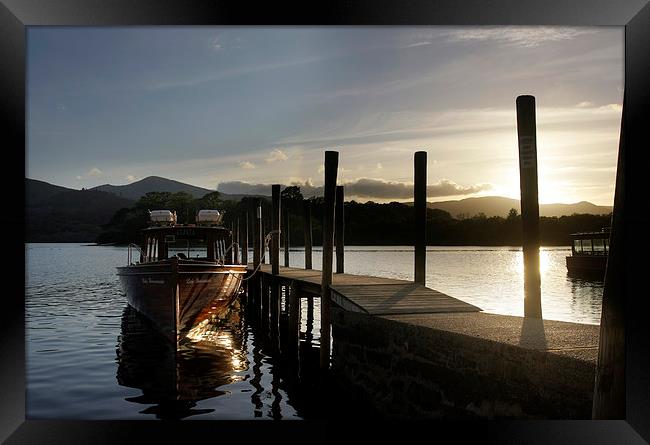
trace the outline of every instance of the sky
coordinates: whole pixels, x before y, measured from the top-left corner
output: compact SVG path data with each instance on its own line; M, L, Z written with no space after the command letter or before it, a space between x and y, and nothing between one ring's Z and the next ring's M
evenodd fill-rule
M623 27L275 27L119 27L104 28L28 27L26 177L80 190L103 184L121 185L156 175L225 193L270 193L270 184L300 185L307 196L322 188L324 150L339 151L338 184L345 185L346 199L382 202L412 199L413 153L428 151L428 201L452 200L487 195L520 198L515 101L518 95L530 94L536 97L539 203L587 202L612 206L623 95L624 37Z

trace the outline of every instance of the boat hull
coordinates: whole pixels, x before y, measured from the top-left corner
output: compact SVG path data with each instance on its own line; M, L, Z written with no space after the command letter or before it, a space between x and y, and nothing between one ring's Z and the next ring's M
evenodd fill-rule
M213 262L173 259L118 268L118 274L129 304L153 322L165 337L177 343L183 339L192 327L205 320L225 314L238 294L246 269L246 265L219 265Z
M566 265L569 274L576 276L582 276L597 277L604 280L607 261L607 256L603 255L594 255L590 256L586 255L584 256L566 256Z

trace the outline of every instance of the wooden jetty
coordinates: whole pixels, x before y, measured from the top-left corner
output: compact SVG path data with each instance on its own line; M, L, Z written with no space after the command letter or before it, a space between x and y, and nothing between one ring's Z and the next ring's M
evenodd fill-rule
M380 277L346 274L333 274L331 288L332 294L332 301L345 310L373 315L415 314L463 312L478 312L480 308L419 284L409 281ZM320 297L321 291L321 271L279 266L279 273L274 276L278 284L294 287L302 295L308 294L312 297ZM268 276L273 275L271 265L262 264L258 273ZM254 269L252 262L248 267L251 273Z

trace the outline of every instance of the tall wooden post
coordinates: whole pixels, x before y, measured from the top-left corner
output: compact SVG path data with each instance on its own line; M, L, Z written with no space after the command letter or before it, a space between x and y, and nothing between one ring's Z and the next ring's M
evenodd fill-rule
M260 264L261 254L261 244L262 222L262 215L261 202L259 198L254 212L255 218L254 230L253 239L253 265L255 269Z
M272 208L271 217L272 227L271 250L271 257L272 273L274 276L279 274L279 252L280 218L281 214L280 203L280 184L272 185Z
M283 219L282 230L284 249L284 266L289 268L289 251L290 247L289 224L289 214L287 208L284 208L282 214L283 212Z
M335 209L335 235L336 257L336 273L344 273L344 186L336 186Z
M612 225L609 243L610 247L606 269L602 305L599 342L599 350L592 413L593 419L626 419L626 354L625 327L626 323L625 304L626 297L624 256L625 252L624 226L625 192L625 97L624 100L620 137Z
M414 274L414 280L416 284L425 285L426 277L426 216L427 210L426 206L427 188L427 151L417 151L414 157L414 228L415 232L414 237L414 265L415 269Z
M240 249L241 245L240 232L240 221L238 217L237 222L235 228L235 237L234 237L236 244L235 250L234 252L235 256L234 260L235 264L240 264Z
M249 216L248 212L245 212L245 220L242 234L241 238L242 248L242 263L247 265L249 261L248 254L249 244L248 246L249 232Z
M272 231L271 258L272 276L270 279L270 297L271 331L274 336L278 331L279 327L280 299L280 294L279 290L280 284L278 279L279 271L280 230L281 207L280 198L280 185L275 183L272 187L272 206L271 217Z
M289 308L288 331L288 342L292 351L297 351L299 346L299 339L301 315L300 300L297 287L299 285L295 282L291 282L288 288L288 297L287 299Z
M321 369L329 369L330 351L330 317L332 270L334 231L334 211L336 186L338 163L338 152L334 151L325 151L324 186L323 244L322 251L322 256L323 260L322 269L321 306L321 326L320 365Z
M532 318L542 318L540 265L539 252L540 245L537 160L536 133L535 97L528 95L523 95L516 98L518 140L519 146L519 159L521 206L523 241L522 245L524 266L524 316Z
M312 269L312 232L311 209L311 203L308 199L303 202L303 223L304 237L305 259L305 269Z

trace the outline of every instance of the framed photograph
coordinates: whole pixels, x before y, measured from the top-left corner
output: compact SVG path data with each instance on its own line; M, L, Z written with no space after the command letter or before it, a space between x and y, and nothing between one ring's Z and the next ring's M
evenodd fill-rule
M644 240L647 150L650 7L645 0L553 2L334 2L303 11L280 5L249 8L218 2L7 1L0 5L0 74L11 198L3 224L12 254L5 259L9 283L2 312L2 408L0 438L8 443L100 442L162 439L179 432L186 438L266 435L275 430L310 433L346 425L375 434L417 419L424 434L433 427L466 439L536 443L642 443L650 440L650 331L640 278L643 265L630 252Z

